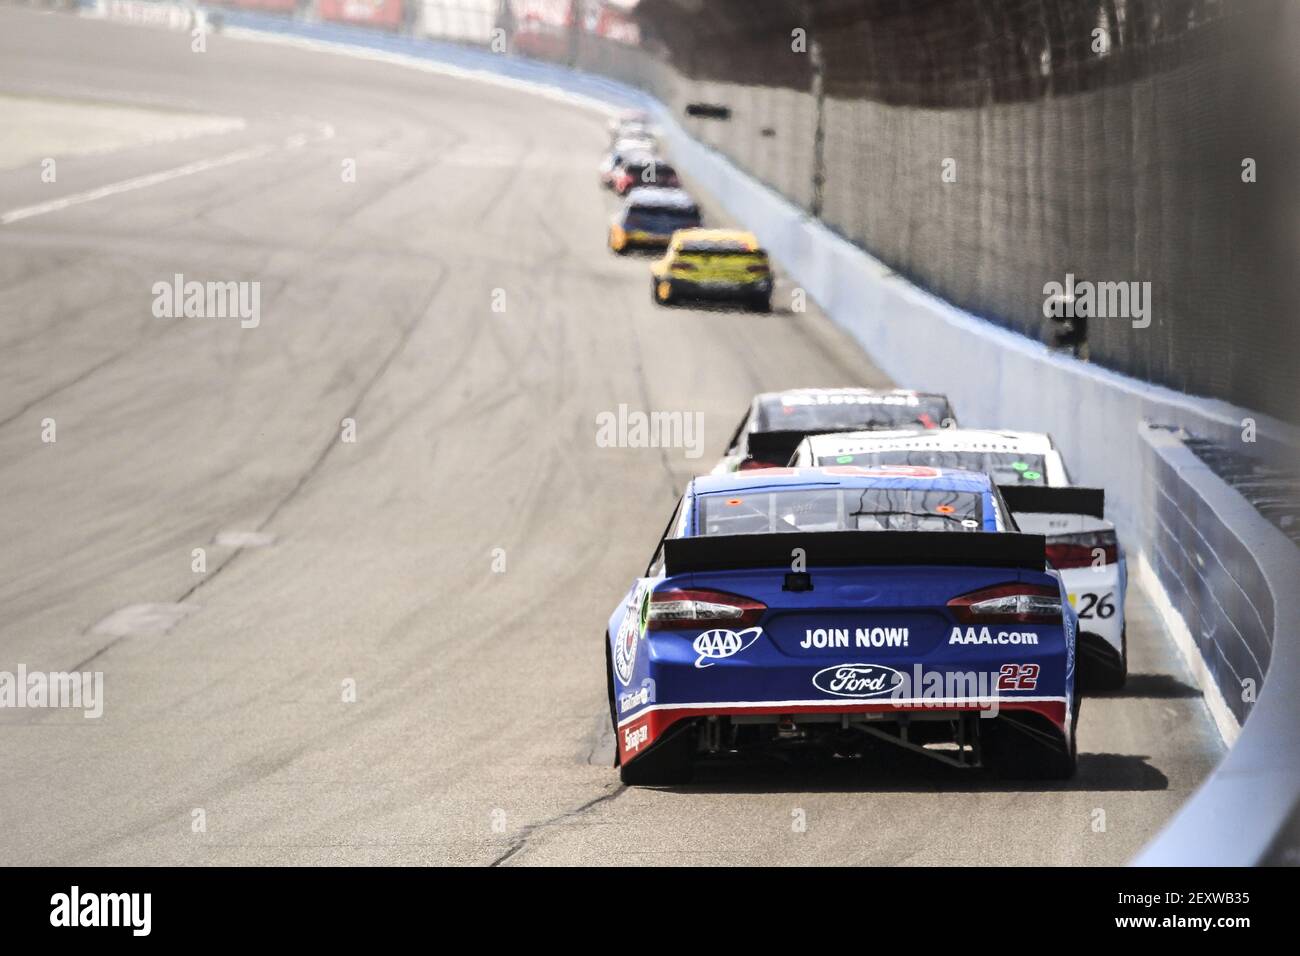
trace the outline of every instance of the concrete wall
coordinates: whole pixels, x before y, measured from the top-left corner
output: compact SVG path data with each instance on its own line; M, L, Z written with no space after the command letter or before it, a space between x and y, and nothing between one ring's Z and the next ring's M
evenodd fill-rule
M1295 715L1300 697L1300 597L1295 574L1296 547L1184 446L1176 433L1158 427L1142 427L1143 467L1149 476L1144 512L1150 569L1187 628L1181 639L1196 646L1210 681L1222 689L1225 704L1241 718L1247 711L1244 699L1253 688L1258 695L1242 734L1208 783L1191 799L1136 861L1140 865L1253 865L1262 862L1300 865L1300 845L1295 840L1300 788L1300 724Z

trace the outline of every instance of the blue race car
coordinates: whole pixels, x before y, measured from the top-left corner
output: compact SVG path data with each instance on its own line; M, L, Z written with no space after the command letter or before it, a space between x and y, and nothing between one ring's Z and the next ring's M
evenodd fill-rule
M770 468L696 478L688 486L647 568L609 619L606 641L608 693L621 777L628 785L687 782L698 759L804 748L844 756L861 755L878 739L962 768L986 767L1005 777L1061 779L1073 776L1076 763L1075 645L1078 623L1058 575L1046 562L1044 537L1020 533L995 484L983 473L926 467L833 466L817 468Z

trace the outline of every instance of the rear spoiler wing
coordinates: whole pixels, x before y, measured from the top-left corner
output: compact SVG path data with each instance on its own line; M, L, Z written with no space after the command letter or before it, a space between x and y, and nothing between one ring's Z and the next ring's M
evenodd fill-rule
M784 466L789 462L794 455L800 443L810 433L799 430L781 430L749 433L747 437L747 449L749 457L758 461Z
M811 435L837 434L872 430L868 423L856 423L837 427L820 427L804 430L778 430L748 433L747 438L748 453L751 458L784 466L792 459L801 441Z
M1020 485L998 485L999 490L1009 509L1014 513L1080 514L1102 519L1104 515L1104 489L1073 487L1051 487Z
M802 549L803 567L921 565L1019 568L1042 572L1046 563L1045 536L1021 533L890 531L831 531L725 535L665 539L665 574L769 568L793 568L797 549Z

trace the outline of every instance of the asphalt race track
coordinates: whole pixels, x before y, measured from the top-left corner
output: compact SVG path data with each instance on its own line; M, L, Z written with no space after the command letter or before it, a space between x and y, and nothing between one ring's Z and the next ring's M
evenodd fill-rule
M187 34L0 7L0 110L42 119L0 127L0 670L103 671L103 717L62 710L0 710L0 862L128 864L1124 863L1212 768L1222 749L1199 694L1140 591L1130 587L1130 687L1083 703L1078 779L1023 790L902 756L877 763L711 769L689 788L625 789L618 782L605 702L602 625L651 550L686 479L716 461L753 392L793 385L888 384L868 356L818 312L791 313L787 281L770 316L653 306L644 258L616 258L603 245L614 201L596 186L605 117L558 100L391 65L218 35L197 55ZM598 448L595 416L619 407L704 413L703 457L690 459L683 448ZM260 321L155 317L153 285L179 273L196 281L260 281ZM42 181L42 156L57 157L57 181Z

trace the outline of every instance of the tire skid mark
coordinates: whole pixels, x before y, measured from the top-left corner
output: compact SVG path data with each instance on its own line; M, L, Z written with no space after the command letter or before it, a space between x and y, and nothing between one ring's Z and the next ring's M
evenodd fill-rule
M627 786L621 783L614 786L605 793L582 804L578 807L534 824L526 825L521 831L519 836L506 852L498 856L488 864L489 868L502 866L527 848L528 843L535 835L548 828L574 820L584 815L597 806L615 800L628 790Z
M395 342L363 385L344 413L343 417L356 417L366 398L410 340L415 330L428 314L431 306L447 279L449 272L442 264L438 264L438 273L423 306L403 329ZM331 437L289 490L281 497L262 520L252 530L263 533L284 507L292 501L321 469L335 446L339 444L338 437L331 430ZM214 580L245 551L241 548L234 551L202 578L184 591L174 602L183 603L200 589ZM89 656L82 664L93 661L125 639L118 637L107 643Z

